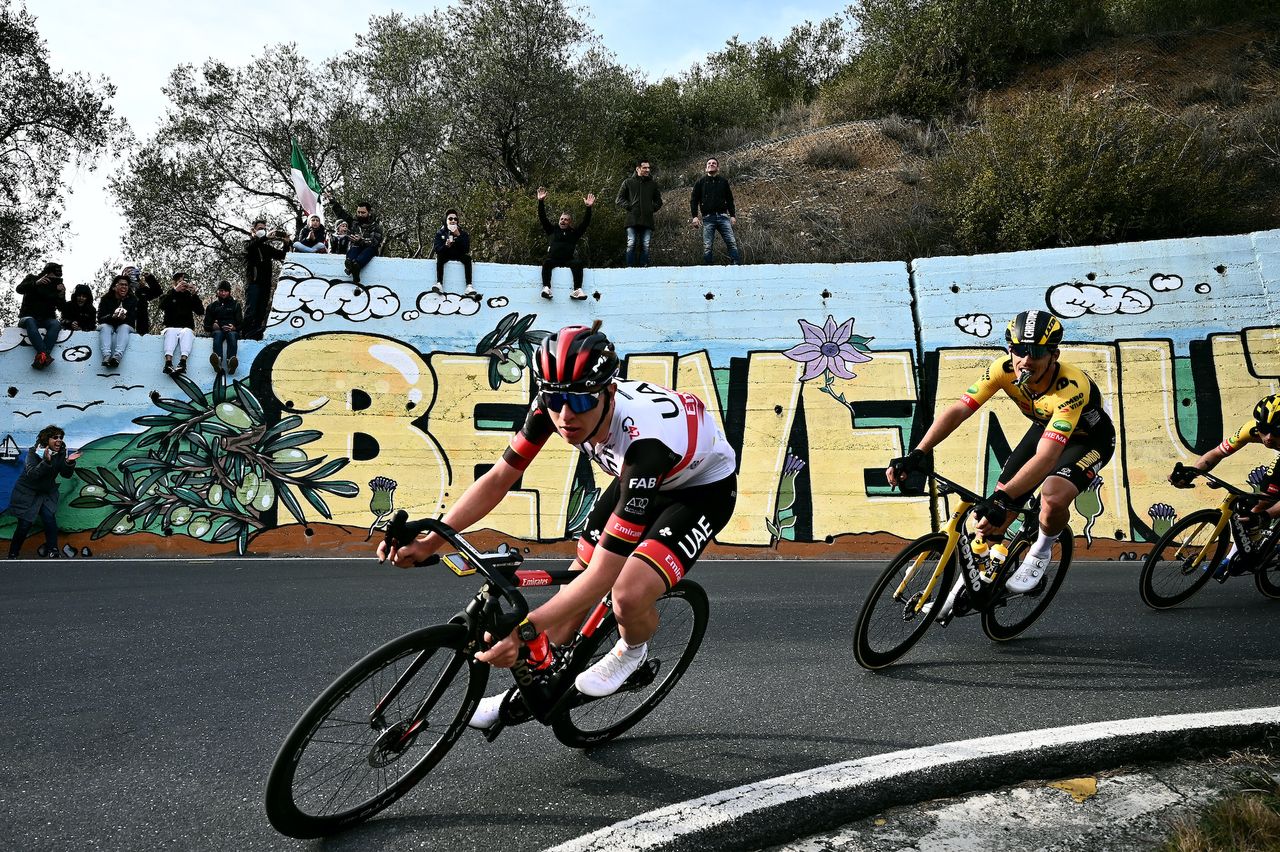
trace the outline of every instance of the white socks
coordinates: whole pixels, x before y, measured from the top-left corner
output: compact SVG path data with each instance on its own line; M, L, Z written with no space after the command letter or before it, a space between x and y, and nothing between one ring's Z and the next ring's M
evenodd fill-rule
M1045 532L1043 528L1038 529L1039 534L1037 539L1029 551L1029 555L1039 559L1046 559L1051 556L1053 544L1057 541L1058 535L1050 535Z

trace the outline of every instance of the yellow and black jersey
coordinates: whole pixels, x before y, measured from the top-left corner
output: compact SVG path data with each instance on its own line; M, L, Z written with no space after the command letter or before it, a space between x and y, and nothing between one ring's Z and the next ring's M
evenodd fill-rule
M1016 384L1017 377L1010 357L1003 355L989 364L984 375L961 396L961 401L975 412L999 390L1003 390L1017 405L1026 417L1044 428L1043 438L1065 444L1075 435L1087 437L1093 432L1112 430L1111 420L1102 407L1100 391L1090 378L1079 368L1060 362L1056 364L1053 381L1048 392L1037 395Z
M1257 433L1257 421L1253 418L1248 418L1231 437L1224 439L1219 448L1224 454L1229 455L1235 452L1250 443L1254 443L1259 441Z

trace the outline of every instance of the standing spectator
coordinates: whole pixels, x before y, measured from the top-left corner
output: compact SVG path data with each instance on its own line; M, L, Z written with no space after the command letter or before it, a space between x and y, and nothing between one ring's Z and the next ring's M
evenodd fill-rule
M26 332L28 341L36 352L32 365L36 369L43 369L53 362L51 354L61 328L57 313L65 304L65 286L63 282L61 264L48 262L38 276L29 274L17 285L16 292L23 296L19 311L19 326Z
M318 215L312 215L307 223L299 231L292 245L294 251L313 253L327 253L326 229Z
M348 223L349 237L349 248L346 253L345 270L352 278L353 283L359 285L361 270L377 255L384 240L384 234L381 223L374 214L372 204L367 201L361 201L357 204L355 216L347 212L331 194L326 192L324 198L331 204L335 217Z
M542 287L541 296L546 299L552 299L551 281L552 269L559 267L567 267L571 270L574 287L570 295L571 299L582 300L587 298L582 289L584 262L576 256L576 248L579 240L590 224L595 197L591 192L583 199L587 209L580 226L574 228L572 215L566 211L559 214L558 226L553 226L546 217L545 200L548 193L544 187L539 187L537 191L539 221L544 231L549 237L547 257L541 266Z
M224 352L229 374L234 374L238 366L237 350L238 346L238 333L243 321L240 304L231 298L231 285L225 280L219 282L216 289L216 299L209 304L204 317L204 328L212 334L212 350L209 361L217 373L221 374Z
M646 159L637 164L634 175L624 179L615 202L627 212L626 223L626 263L627 267L648 265L650 244L654 225L654 217L663 203L657 184L651 177L651 165Z
M281 230L269 231L265 219L257 219L253 224L253 230L245 248L246 266L244 320L241 337L261 339L265 327L270 301L274 262L285 260L286 250L283 245L275 245L276 242L286 242L289 237Z
M80 284L75 287L71 298L62 306L62 327L71 331L93 331L97 328L96 312L91 289L87 284Z
M470 237L468 232L462 229L459 224L459 214L455 209L451 209L446 212L445 223L437 232L434 242L434 250L436 257L436 282L432 289L437 293L443 293L443 278L445 264L450 260L461 262L463 266L466 286L464 295L477 297L472 281L473 266L470 251Z
M103 357L102 365L109 368L117 367L128 347L138 315L138 300L130 291L129 278L123 274L115 277L109 290L100 300L97 314L101 353Z
M129 281L131 294L137 299L138 305L137 321L133 328L134 332L140 335L150 334L151 326L149 307L149 303L161 296L162 290L158 280L151 272L143 273L140 267L134 265L126 264L122 269L120 274L126 276Z
M713 255L712 248L715 233L719 230L734 265L740 264L740 255L733 230L736 220L736 213L732 191L727 179L720 175L717 158L709 158L705 165L706 174L694 184L691 199L691 226L696 229L701 225L703 237L703 264L711 264Z
M194 342L195 315L204 313L204 307L186 272L174 273L172 287L161 299L159 303L163 313L164 332L163 345L165 356L163 372L167 375L181 375L185 373ZM173 365L174 354L180 354L178 365Z
M8 557L15 560L37 516L43 520L47 554L51 558L59 558L56 513L60 497L58 477L71 478L79 453L67 454L63 429L51 424L40 431L34 446L27 453L23 470L14 485L7 511L17 517L17 524L9 546Z
M329 252L335 254L346 255L350 248L349 224L345 221L340 221L336 224L334 233L330 238Z

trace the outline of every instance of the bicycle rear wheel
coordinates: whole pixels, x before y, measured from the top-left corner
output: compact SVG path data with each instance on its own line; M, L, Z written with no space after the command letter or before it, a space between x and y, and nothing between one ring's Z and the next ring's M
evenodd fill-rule
M1072 532L1069 527L1061 532L1053 547L1052 558L1037 586L1027 593L1011 595L1002 589L1000 598L983 612L981 622L984 633L993 641L1007 641L1022 633L1041 616L1059 590L1070 566L1073 548ZM1033 519L1010 543L1005 576L1010 576L1020 563L1040 530Z
M269 821L281 834L304 839L333 834L375 815L407 792L444 757L463 731L485 687L489 666L472 662L463 650L467 632L462 625L450 624L427 628L401 636L364 657L323 691L287 736L273 764L266 784L265 807ZM399 683L400 689L375 718L374 709ZM410 721L425 703L420 725Z
M853 645L857 663L869 670L883 668L900 658L919 640L937 615L938 607L950 591L956 572L956 559L953 553L924 608L916 609L938 568L949 537L943 533L933 533L925 536L910 544L894 558L878 579L868 595L857 620Z
M1156 542L1144 563L1139 580L1139 589L1143 602L1155 609L1167 609L1182 603L1207 583L1227 551L1231 535L1214 533L1221 518L1221 509L1202 509L1176 522ZM1204 561L1200 556L1208 548L1209 561Z
M561 714L553 723L553 731L559 740L570 747L583 748L601 744L618 736L636 724L655 708L680 679L698 651L708 622L709 606L706 594L702 587L686 579L678 583L657 601L659 624L657 631L649 641L647 661L614 694L593 700L581 695L581 702ZM619 639L616 617L610 612L581 650L585 664L578 671L584 670L605 655Z

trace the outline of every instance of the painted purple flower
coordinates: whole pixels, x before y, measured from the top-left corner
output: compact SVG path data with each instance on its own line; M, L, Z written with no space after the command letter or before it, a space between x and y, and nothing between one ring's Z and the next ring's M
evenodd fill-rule
M802 319L798 320L805 338L803 342L782 353L790 359L805 364L805 369L800 381L809 381L829 372L842 379L852 379L857 376L850 368L851 364L863 363L872 360L871 356L856 346L852 334L854 318L850 318L838 326L830 314L824 325L819 327Z

